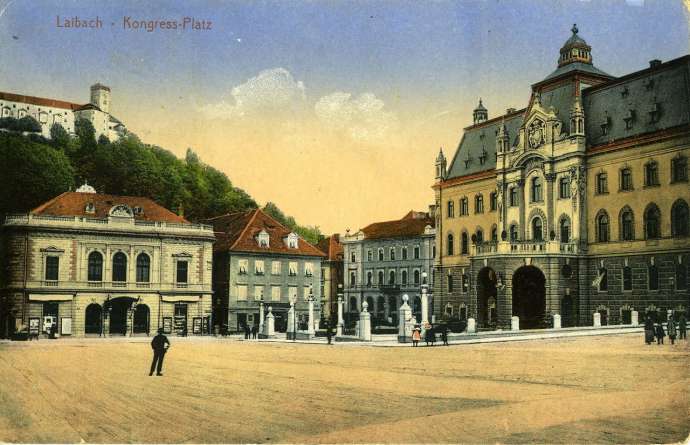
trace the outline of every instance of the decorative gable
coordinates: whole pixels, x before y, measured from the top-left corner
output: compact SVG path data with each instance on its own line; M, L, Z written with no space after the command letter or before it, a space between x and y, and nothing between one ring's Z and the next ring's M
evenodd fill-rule
M296 249L299 247L298 240L299 239L298 235L293 232L289 233L284 239L286 246L290 249Z
M130 218L134 217L132 209L128 206L124 204L119 204L112 207L109 213L109 215L113 217Z

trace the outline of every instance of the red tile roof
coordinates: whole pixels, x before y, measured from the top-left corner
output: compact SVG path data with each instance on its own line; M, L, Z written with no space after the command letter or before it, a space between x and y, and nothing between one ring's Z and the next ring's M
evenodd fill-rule
M324 253L300 237L296 249L288 248L284 237L293 232L259 209L228 214L206 220L205 223L213 225L217 239L213 250L220 251L263 253L325 257ZM263 229L269 234L269 247L259 247L256 237Z
M436 222L426 212L419 212L411 211L399 220L389 221L373 223L361 229L367 239L398 238L412 237L422 235L427 225L434 227Z
M96 218L107 218L112 207L119 204L125 204L131 208L142 207L142 212L134 216L136 220L161 222L190 223L186 219L170 211L148 198L142 197L120 196L104 194L73 192L66 192L33 209L30 213L34 215L67 216L74 216ZM86 213L86 207L87 203L93 203L95 207L95 213Z
M335 234L322 240L317 244L318 249L322 251L327 257L331 261L339 260L343 260L343 246L340 242L340 234Z
M75 110L83 106L85 104L80 104L54 99L31 96L22 95L4 92L0 92L0 100L5 100L9 101L43 106L67 109L70 110Z

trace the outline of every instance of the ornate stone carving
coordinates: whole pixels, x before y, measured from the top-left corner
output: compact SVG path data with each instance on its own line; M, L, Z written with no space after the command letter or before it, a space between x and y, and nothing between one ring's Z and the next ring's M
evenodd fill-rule
M503 194L504 182L502 181L497 181L496 188L497 186L497 208L499 221L502 221L503 198Z
M120 205L115 205L110 211L110 216L119 217L133 217L133 215L132 211L128 206L123 204L118 204Z
M530 124L528 128L528 138L529 144L532 149L536 149L537 148L544 143L544 122L539 119L535 119Z
M526 174L533 170L537 169L543 171L543 161L540 159L536 157L531 157L531 158L527 160L524 164L524 168L525 174Z
M546 181L550 182L554 182L556 178L556 174L554 173L547 173L543 176L545 176Z

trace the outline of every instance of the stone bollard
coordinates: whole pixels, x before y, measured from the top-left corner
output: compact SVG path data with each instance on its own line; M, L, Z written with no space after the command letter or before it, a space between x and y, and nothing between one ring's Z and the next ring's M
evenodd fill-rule
M341 296L339 297L338 298L338 319L336 331L336 336L339 337L343 335L344 321L343 313L344 309L344 304L343 297Z
M269 306L268 313L265 318L264 323L264 328L262 338L275 338L275 317L272 313L272 308L273 307Z
M595 312L593 315L593 326L596 327L601 327L601 315L599 312Z
M408 303L409 297L406 293L402 298L403 302L402 306L399 309L399 322L398 343L407 343L411 342L412 333L414 325L412 310Z
M359 326L359 339L362 341L371 341L371 322L370 313L367 311L368 303L363 301L362 306L362 312L360 313Z
M632 311L631 314L631 325L634 326L640 325L639 324L639 316L637 311Z
M553 317L553 328L556 329L561 329L561 316L558 314L554 314Z
M469 335L470 334L476 333L476 322L474 318L468 318L467 321L467 326L466 331Z
M287 332L287 339L290 340L296 339L296 328L295 311L295 307L294 303L291 303L291 306L288 312L288 316L286 334Z
M514 331L519 331L519 317L517 316L512 316L511 319L511 330Z

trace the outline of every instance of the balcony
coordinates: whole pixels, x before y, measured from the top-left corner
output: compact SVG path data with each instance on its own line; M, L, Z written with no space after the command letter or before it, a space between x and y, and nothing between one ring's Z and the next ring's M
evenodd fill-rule
M488 242L472 246L472 254L478 257L501 254L527 254L531 255L540 254L579 254L580 250L577 243L573 242L566 243L562 243L558 241L547 241L519 240L521 241Z
M7 283L13 287L25 287L30 289L41 289L85 291L92 291L96 289L107 291L111 290L115 292L128 291L136 291L140 292L144 289L150 289L153 291L173 291L179 289L186 289L190 291L201 292L211 292L211 283L203 284L177 283L151 283L114 281L76 281L32 280L26 282L25 286L23 282Z

